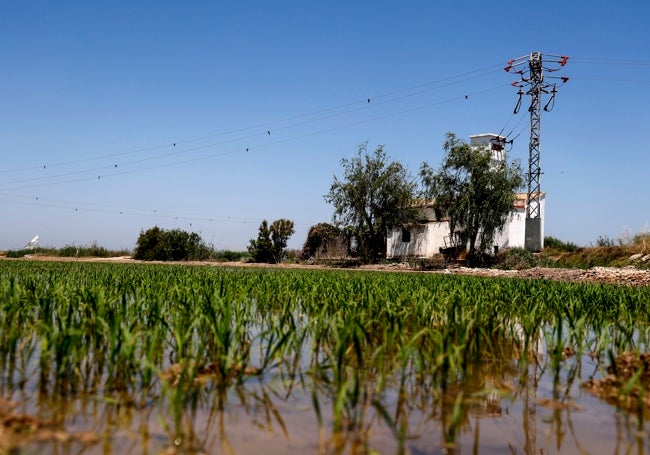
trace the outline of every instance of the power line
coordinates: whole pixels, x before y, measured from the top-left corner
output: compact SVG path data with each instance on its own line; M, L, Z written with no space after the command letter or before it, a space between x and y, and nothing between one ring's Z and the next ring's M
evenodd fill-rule
M576 77L572 77L572 80L583 81L588 81L611 82L635 83L649 83L650 79L637 79L605 78L602 77L598 78L592 78Z
M621 59L598 58L582 57L572 57L571 60L572 64L608 65L621 66L650 66L650 60Z
M0 183L0 190L11 191L86 181L98 180L123 175L184 164L223 156L231 154L252 151L271 146L289 142L352 127L425 109L455 101L466 100L469 96L474 97L506 86L509 84L502 84L497 86L456 96L443 100L353 122L304 134L283 139L250 146L245 148L239 147L231 150L160 164L129 170L120 170L127 164L134 164L177 155L176 151L170 153L114 165L110 165L49 176L29 178ZM12 184L20 185L24 183L35 182L89 173L88 172L111 170L111 174L107 173L74 179L69 179L51 182L10 187L5 187ZM197 151L223 144L221 143L193 147L184 151ZM265 134L259 133L242 139L247 139L257 136L265 136ZM223 143L236 141L232 140Z
M249 222L256 221L245 219L231 219L230 217L201 215L192 216L173 214L164 214L149 210L126 208L112 208L96 204L82 203L70 201L52 200L34 197L18 202L14 200L7 200L5 195L4 202L64 209L79 212L86 212L130 216L142 216L180 220L206 221ZM254 146L248 149L254 150L342 129L425 109L451 102L462 100L466 100L469 96L474 97L507 86L507 84L502 84L497 86L481 90L410 108L330 128L322 129L305 134ZM100 175L96 179L127 174L163 167L173 166L190 162L212 158L242 151L238 148L230 151L207 155L169 163L126 171L118 171L108 175ZM28 185L2 190L3 191L12 191L82 181L95 180L96 176L71 180L67 180L33 185ZM79 172L63 174L64 176L73 175ZM133 160L141 162L145 160Z
M67 210L71 212L80 213L96 213L112 215L166 219L178 221L206 222L215 223L255 224L260 221L258 218L233 216L220 214L199 214L173 213L166 211L160 211L156 209L144 209L140 208L112 206L78 201L68 201L57 199L44 198L38 197L26 199L25 197L15 196L18 200L10 198L10 195L0 196L0 201L7 203L39 207L44 207ZM299 225L303 225L303 223L295 223Z
M281 125L272 131L281 131L364 110L378 106L413 97L432 91L482 77L500 71L494 66L487 67L405 89L334 107L297 115L273 122L265 123L172 143L138 149L134 151L115 153L95 157L24 168L24 170L42 169L47 171L52 167L83 163L160 149L165 147L171 148L171 152L87 169L73 171L51 176L5 182L1 185L15 184L59 178L66 180L14 187L8 190L16 190L92 180L101 180L105 178L187 163L267 147L337 130L430 108L434 106L478 96L505 86L505 84L482 90L468 92L442 100L344 124L278 140L269 141L246 147L240 147L229 150L136 169L124 170L126 166L184 154L229 143L245 141L252 138L271 136L270 125ZM44 206L84 212L103 213L117 215L161 217L178 220L211 221L218 220L236 222L229 217L205 216L189 216L174 214L164 214L155 211L129 208L112 208L94 204L83 204L58 200L50 201L36 197L31 200L23 200L22 204ZM254 133L213 143L186 148L179 145L240 132L252 131L256 129L263 130ZM90 172L101 174L75 179L64 179L69 176L86 174ZM288 121L305 119L288 125L282 125Z
M80 159L9 169L0 169L0 172L19 172L33 170L53 168L73 164L77 164L167 148L173 148L180 145L248 131L259 130L255 133L205 146L213 146L257 136L273 131L284 130L325 119L347 114L353 112L419 95L431 91L443 88L497 72L498 65L489 66L448 77L383 94L371 96L363 100L359 100L292 116L281 119L193 138L121 152ZM330 113L325 116L277 128L272 127L289 121L316 116L326 113ZM159 156L168 156L175 153L185 153L182 151L163 154ZM349 109L353 106L361 106L354 109ZM156 159L156 156L144 159ZM376 101L387 98L387 100L378 102Z

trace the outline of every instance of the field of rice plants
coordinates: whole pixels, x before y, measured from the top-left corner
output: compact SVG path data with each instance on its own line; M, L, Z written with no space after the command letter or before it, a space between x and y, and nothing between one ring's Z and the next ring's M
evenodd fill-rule
M0 269L0 453L285 453L299 451L310 453L601 453L650 452L647 385L650 377L650 307L650 288L427 274L321 270L234 268L149 264L60 263L3 260Z

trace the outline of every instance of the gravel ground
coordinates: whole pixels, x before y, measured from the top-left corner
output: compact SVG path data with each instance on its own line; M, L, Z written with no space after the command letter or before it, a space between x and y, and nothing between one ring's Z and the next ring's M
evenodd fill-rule
M445 273L492 277L511 277L554 280L559 281L601 283L620 285L630 285L643 286L650 285L650 270L638 269L632 266L622 268L604 267L595 267L588 269L571 269L538 267L522 270L507 270L458 267L432 273ZM361 266L362 269L381 270L412 270L408 264L392 264L388 265Z
M513 271L489 269L474 269L460 268L457 273L463 273L484 276L511 276L540 279L545 279L562 281L602 283L621 285L636 285L643 286L650 285L650 271L637 269L633 267L620 268L602 267L594 267L586 270L580 269L571 269L549 268L536 267L536 268L518 271Z

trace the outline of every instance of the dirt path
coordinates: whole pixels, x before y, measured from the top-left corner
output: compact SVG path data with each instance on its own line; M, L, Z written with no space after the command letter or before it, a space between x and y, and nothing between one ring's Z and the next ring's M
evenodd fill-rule
M650 285L650 271L637 269L632 267L628 268L595 267L586 270L580 269L567 269L534 267L536 268L518 271L513 271L489 269L469 269L461 268L458 273L463 273L482 276L512 276L528 278L546 279L559 281L582 282L601 283L621 285L634 285L643 286Z

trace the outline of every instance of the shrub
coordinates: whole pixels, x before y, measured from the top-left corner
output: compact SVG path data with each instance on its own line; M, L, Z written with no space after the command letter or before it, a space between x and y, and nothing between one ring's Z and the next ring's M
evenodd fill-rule
M576 252L579 248L577 245L571 242L566 242L554 237L548 236L544 238L544 245L545 249L553 249L566 252Z
M58 256L63 257L101 257L103 258L112 256L111 252L110 252L105 248L100 246L94 241L91 245L84 246L66 245L62 248L58 250Z
M341 230L335 226L327 223L319 223L311 227L308 233L307 238L302 248L301 253L302 259L308 259L326 254L337 245L337 242L341 236Z
M23 257L28 254L33 253L33 251L31 250L27 250L24 249L20 250L8 250L6 253L6 257L9 258L19 258Z
M215 251L212 256L215 259L219 261L232 262L238 261L243 259L249 257L248 253L244 251L238 251L223 250L219 251Z
M633 245L639 247L641 247L641 250L644 254L650 247L650 232L642 232L634 236L633 241Z
M610 237L606 236L599 236L597 240L596 241L596 245L599 247L612 247L616 246L616 243L614 239Z
M295 249L286 249L285 252L285 261L298 262L300 261L301 255L301 250Z
M204 242L198 234L185 232L179 229L167 230L155 226L145 231L141 231L133 255L134 259L147 260L173 261L194 260L204 260L210 258L212 251Z
M530 252L522 248L508 248L503 254L498 256L498 266L503 269L510 270L519 270L528 269L536 266L537 262L535 256Z

